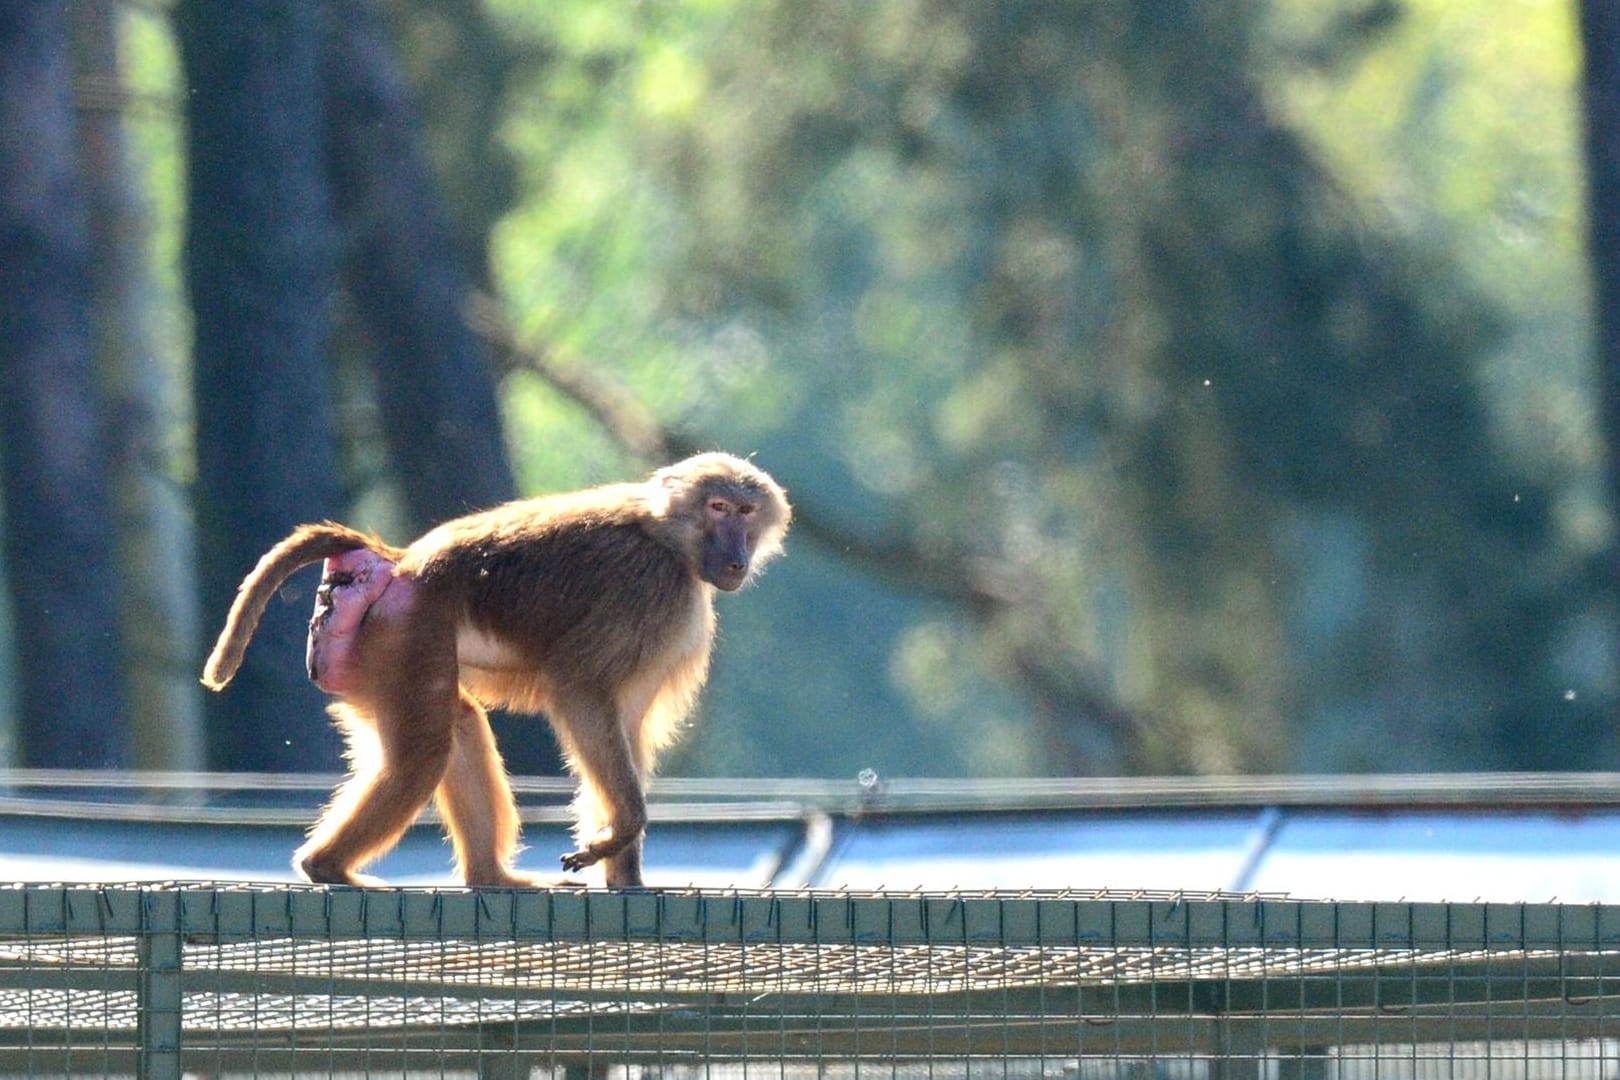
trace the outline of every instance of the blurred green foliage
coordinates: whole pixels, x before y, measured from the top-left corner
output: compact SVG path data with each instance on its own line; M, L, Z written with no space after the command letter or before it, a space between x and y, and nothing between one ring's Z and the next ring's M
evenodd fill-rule
M1477 5L1440 0L1022 0L991 4L960 0L651 0L645 3L396 0L386 7L424 105L426 139L459 227L517 333L550 363L617 382L683 438L756 455L792 492L810 523L758 587L724 603L714 678L694 731L669 766L687 774L1028 774L1084 772L1610 767L1617 761L1603 718L1616 703L1616 611L1591 567L1613 547L1592 415L1571 11L1549 0ZM510 443L524 488L555 489L625 477L647 466L537 374L516 372L503 386ZM170 274L178 208L172 142L147 143ZM143 81L173 69L167 45L146 32L130 40Z

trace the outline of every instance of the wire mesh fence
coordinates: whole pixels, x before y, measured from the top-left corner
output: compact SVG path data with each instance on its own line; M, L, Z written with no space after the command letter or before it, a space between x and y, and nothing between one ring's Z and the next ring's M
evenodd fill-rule
M916 894L374 890L176 884L87 887L20 885L0 889L0 1075L372 1075L519 1077L1070 1077L1131 1080L1525 1078L1620 1076L1620 906L1320 903L1259 896L1080 893Z

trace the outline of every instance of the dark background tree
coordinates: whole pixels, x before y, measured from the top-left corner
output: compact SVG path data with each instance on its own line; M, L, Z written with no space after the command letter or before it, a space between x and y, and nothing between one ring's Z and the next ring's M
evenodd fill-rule
M371 372L358 393L375 399L390 481L403 502L398 529L411 536L448 517L514 497L487 349L464 317L475 279L455 247L438 192L417 147L418 124L384 27L371 4L352 2L333 10L322 4L276 5L225 13L206 3L177 11L191 84L192 236L190 265L197 319L198 504L202 546L209 553L203 611L219 611L246 566L296 522L337 515L346 501L337 454L337 402L346 396L333 365L337 288L345 284L355 332L344 337ZM332 747L315 694L302 673L298 648L307 611L290 603L273 609L236 687L211 705L216 760L260 768L329 767ZM516 764L555 771L557 758L543 737L537 754L516 754ZM291 733L276 730L276 719L295 711L305 716Z
M122 680L117 598L122 587L108 538L114 534L107 479L109 441L92 363L92 257L87 205L78 167L71 102L66 3L48 0L0 6L0 454L8 582L16 616L18 760L31 766L116 767L130 764L130 734Z
M1594 341L1599 413L1608 455L1606 477L1611 506L1620 506L1620 7L1600 0L1583 0L1579 5L1583 75L1581 99L1587 184L1587 211L1590 221L1588 251L1592 269ZM1620 598L1620 560L1609 559L1605 576L1611 602Z
M418 125L408 90L393 58L391 41L371 5L357 2L331 23L324 59L329 172L344 239L342 268L370 342L384 432L414 533L448 518L515 497L515 486L507 459L487 348L464 318L474 279L455 250L439 194L418 149Z
M210 634L254 559L301 522L332 517L340 511L336 445L335 387L327 351L336 278L336 234L325 170L321 89L324 4L314 0L257 0L229 5L187 0L174 8L187 88L189 227L185 266L194 318L194 399L197 463L196 496L200 605ZM269 769L332 769L338 765L338 742L323 715L324 701L302 670L307 605L289 598L270 607L232 692L208 697L209 759L218 767Z

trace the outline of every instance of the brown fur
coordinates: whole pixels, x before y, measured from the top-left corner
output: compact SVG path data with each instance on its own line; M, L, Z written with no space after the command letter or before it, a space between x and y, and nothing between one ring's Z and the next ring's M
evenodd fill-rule
M751 463L723 454L703 454L661 470L646 481L513 502L443 524L403 550L337 524L304 525L270 551L245 579L204 671L203 683L216 691L230 682L269 599L300 566L365 548L398 563L389 594L368 611L351 659L358 678L330 710L348 739L352 771L296 856L297 866L313 881L361 883L357 871L392 847L429 798L435 799L453 843L459 871L468 884L531 884L511 869L518 833L516 809L484 710L492 705L547 715L579 780L577 850L562 858L570 872L603 861L609 886L640 886L646 786L657 752L673 739L706 679L714 631L713 592L738 588L779 551L792 514L782 488Z

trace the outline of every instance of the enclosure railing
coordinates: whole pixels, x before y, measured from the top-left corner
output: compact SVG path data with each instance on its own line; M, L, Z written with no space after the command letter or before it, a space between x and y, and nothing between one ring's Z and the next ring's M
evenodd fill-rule
M1450 806L1502 808L1543 806L1574 807L1620 806L1620 772L1570 773L1489 772L1300 775L960 778L702 778L658 777L653 780L654 810L668 821L700 816L718 806L730 817L742 806L750 814L815 812L1021 810L1249 806L1377 807ZM235 822L291 820L307 825L308 805L318 805L344 777L338 774L284 774L127 770L0 769L0 808L65 817L81 816L87 808L147 820L195 820L211 797L249 793L260 803L277 794L293 795L297 812L233 802L212 810L211 817ZM568 821L575 782L565 777L512 777L526 821ZM123 793L124 801L108 801L108 793ZM75 800L74 792L95 794Z
M494 891L164 884L116 886L19 885L0 888L0 1074L216 1076L266 1073L519 1076L760 1075L1296 1077L1609 1077L1620 1073L1620 906L1309 902L1261 896L1070 893L918 894Z

